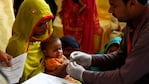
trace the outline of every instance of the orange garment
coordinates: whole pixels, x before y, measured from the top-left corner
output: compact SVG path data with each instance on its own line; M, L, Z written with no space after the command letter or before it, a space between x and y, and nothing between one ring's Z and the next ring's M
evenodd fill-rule
M61 64L62 66L62 64L65 59L65 58L66 57L62 56L58 58L46 58L45 60L45 64L47 72L51 72L56 70ZM78 84L81 84L79 81L74 79L75 78L70 77L70 75L67 75L63 78L65 79Z
M65 58L63 57L65 56L62 56L58 58L46 58L45 61L46 70L49 72L55 71L57 68L58 66L59 68L60 64L61 66Z

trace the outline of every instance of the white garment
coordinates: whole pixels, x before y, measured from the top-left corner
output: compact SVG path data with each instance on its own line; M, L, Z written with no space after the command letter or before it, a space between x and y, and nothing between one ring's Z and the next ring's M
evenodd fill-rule
M0 0L0 14L1 12L0 17L0 51L1 49L4 53L5 52L8 42L9 38L11 37L12 31L12 27L15 17L14 16L13 5L13 1L11 0Z

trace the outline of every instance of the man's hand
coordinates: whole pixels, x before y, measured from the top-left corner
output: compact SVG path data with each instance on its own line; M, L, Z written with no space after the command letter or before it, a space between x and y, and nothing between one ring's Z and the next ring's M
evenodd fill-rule
M12 58L12 56L8 54L1 51L0 52L0 62L5 62L8 67L12 66L11 61L10 61Z
M80 65L79 65L75 62L70 62L66 69L67 73L74 78L83 82L82 76L84 71L86 70Z
M92 57L92 56L83 52L79 51L75 51L73 52L72 52L70 56L70 60L71 62L76 61L76 63L81 65L85 67L89 67L91 65Z

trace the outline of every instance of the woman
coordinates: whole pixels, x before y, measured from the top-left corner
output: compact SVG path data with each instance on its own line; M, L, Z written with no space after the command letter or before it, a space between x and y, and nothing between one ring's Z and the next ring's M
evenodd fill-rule
M89 53L94 53L94 35L97 34L101 34L101 32L99 22L99 18L97 12L95 1L96 0L82 0L82 4L83 2L85 6L86 4L86 7L82 9L82 7L80 7L79 3L73 2L73 0L63 0L62 7L62 19L63 29L64 35L70 35L72 36L79 42L81 50L82 51ZM80 10L81 8L81 12Z
M27 57L25 64L23 75L20 81L21 82L22 82L41 72L44 72L44 56L40 49L40 42L45 40L50 37L51 33L52 33L52 29L51 25L53 16L50 9L48 4L43 0L24 0L21 5L20 7L13 26L13 35L10 39L7 48L7 53L8 53L13 56L17 56L23 53L27 53L28 54Z

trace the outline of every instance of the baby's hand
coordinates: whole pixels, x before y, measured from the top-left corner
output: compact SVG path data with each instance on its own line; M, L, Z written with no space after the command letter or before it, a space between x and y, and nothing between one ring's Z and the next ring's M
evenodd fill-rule
M65 57L63 63L61 64L68 65L69 62L71 62Z

